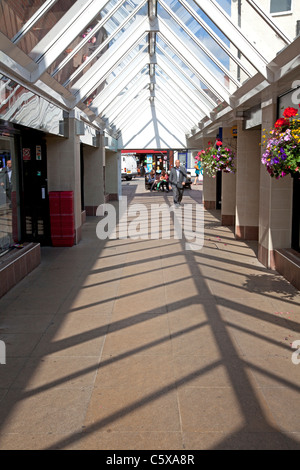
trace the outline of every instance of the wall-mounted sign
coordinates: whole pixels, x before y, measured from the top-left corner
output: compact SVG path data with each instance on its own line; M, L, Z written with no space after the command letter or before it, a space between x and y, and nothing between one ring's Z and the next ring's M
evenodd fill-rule
M41 146L39 145L37 146L36 147L36 160L42 160L42 153Z
M31 160L31 152L30 148L23 148L23 160L27 161Z
M233 137L237 137L237 126L233 126L231 129L231 133Z

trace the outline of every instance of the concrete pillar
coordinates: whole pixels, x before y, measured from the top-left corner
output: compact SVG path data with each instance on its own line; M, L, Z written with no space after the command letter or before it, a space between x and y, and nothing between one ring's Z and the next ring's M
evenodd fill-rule
M236 196L236 174L226 173L223 172L222 177L222 196L221 217L221 221L222 225L227 226L235 226ZM236 138L232 137L231 128L223 128L223 147L227 147L226 146L236 153Z
M258 258L267 268L275 269L275 249L291 248L292 226L292 210L293 180L289 175L279 179L271 178L264 165L261 164L260 171L260 191L259 214L259 235ZM277 119L277 96L264 96L262 103L262 129L266 129L267 135Z
M238 121L237 163L236 186L236 220L235 233L237 239L254 240L258 240L259 212L259 194L260 178L261 156L260 141L261 143L261 130L243 130L243 121Z
M203 174L203 198L204 208L207 210L215 210L216 208L216 178L214 177L209 176L204 169ZM215 137L211 137L207 136L209 137L203 137L202 142L202 149L204 150L209 146L209 142L215 143Z
M105 154L105 196L106 202L115 200L119 200L122 193L121 178L121 152L114 152L106 149Z
M83 150L84 164L84 203L87 216L95 216L98 206L105 203L104 190L103 153L103 147L100 142L100 147L94 147L84 146Z
M204 170L203 177L203 198L204 208L207 210L215 210L216 208L216 178L208 175L207 175Z
M234 226L235 224L236 197L236 174L226 173L223 172L222 177L222 195L221 218L221 224L225 226Z
M81 240L82 222L81 197L80 159L80 136L75 134L75 118L67 118L65 121L69 138L62 138L55 136L47 135L47 161L48 183L48 191L73 191L74 195L74 203L75 235L75 241L77 244Z

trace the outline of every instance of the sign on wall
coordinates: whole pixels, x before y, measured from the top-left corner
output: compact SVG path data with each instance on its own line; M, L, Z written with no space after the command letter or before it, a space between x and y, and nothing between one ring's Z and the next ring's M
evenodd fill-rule
M23 148L23 159L24 161L28 161L31 160L31 152L30 148Z
M40 145L36 146L36 160L42 160L42 150Z

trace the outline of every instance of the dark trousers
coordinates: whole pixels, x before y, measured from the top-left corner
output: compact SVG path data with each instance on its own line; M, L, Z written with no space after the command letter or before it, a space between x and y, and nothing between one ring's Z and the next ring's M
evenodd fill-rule
M179 188L174 184L172 184L173 196L174 204L177 204L181 202L183 195L184 188Z

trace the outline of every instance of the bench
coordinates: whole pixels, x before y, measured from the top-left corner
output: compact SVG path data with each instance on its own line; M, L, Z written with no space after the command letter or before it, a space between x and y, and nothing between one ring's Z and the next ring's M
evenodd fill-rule
M187 179L185 183L185 189L191 189L192 181L189 171L187 174ZM146 174L145 177L145 189L150 191L152 183L149 183L148 180L149 174ZM153 188L156 189L156 186Z

